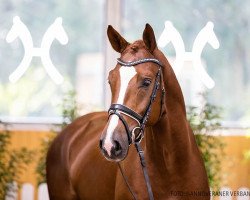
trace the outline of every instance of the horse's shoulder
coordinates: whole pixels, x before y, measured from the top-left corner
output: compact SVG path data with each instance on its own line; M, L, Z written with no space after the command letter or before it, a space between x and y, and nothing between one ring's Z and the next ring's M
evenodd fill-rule
M83 142L87 142L84 138L90 134L95 133L101 132L105 125L108 119L108 115L107 112L94 112L82 116L78 118L64 128L55 138L50 146L49 150L48 155L58 155L59 152L68 152L70 147L79 141Z
M91 112L93 113L89 113L80 117L75 120L70 124L66 127L67 131L70 129L72 131L93 127L97 128L100 127L105 127L103 126L107 123L108 117L108 116L107 112Z
M103 111L101 112L95 112L89 113L78 118L74 121L72 122L73 126L75 124L89 122L93 121L97 121L99 122L104 121L106 122L108 118L108 113Z
M82 134L84 134L85 130L90 127L98 128L102 129L107 121L108 120L108 116L107 112L93 112L79 117L73 121L73 122L68 125L58 134L53 143L60 143L60 145L63 143L67 143L70 139L71 138L75 136L73 135L79 134L79 130L81 133Z

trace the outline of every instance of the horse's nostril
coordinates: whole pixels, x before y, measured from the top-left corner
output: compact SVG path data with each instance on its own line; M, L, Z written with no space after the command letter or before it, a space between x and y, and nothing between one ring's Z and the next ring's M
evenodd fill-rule
M121 147L118 141L115 140L114 143L114 147L115 151L119 151L121 148Z
M114 146L115 154L118 155L121 153L122 149L120 143L118 141L114 140Z
M99 144L99 148L102 149L103 145L103 141L104 140L100 139Z

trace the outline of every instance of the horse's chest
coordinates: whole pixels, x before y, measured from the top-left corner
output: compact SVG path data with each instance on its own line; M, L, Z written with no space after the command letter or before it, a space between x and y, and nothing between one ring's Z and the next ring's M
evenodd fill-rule
M122 168L122 172L121 173L118 168L116 181L115 194L115 199L118 200L129 200L133 199L132 195L130 191L131 188L137 199L142 200L148 200L149 198L146 184L141 165L140 165L139 161L135 158L128 161L122 161L125 163L122 163L121 168ZM164 177L164 175L160 176L158 171L150 170L149 168L150 172L150 179L154 192L157 193L157 198L154 199L162 199L166 200L166 190L168 189L162 180L162 177ZM123 173L126 179L127 179L127 184L123 177L122 174ZM128 184L129 184L130 190L127 185Z

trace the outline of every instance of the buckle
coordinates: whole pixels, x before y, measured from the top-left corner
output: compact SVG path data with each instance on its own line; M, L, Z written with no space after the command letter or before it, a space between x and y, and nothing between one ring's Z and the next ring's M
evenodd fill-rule
M109 116L110 115L111 115L115 113L115 110L111 109L108 111Z
M144 137L143 132L141 128L142 127L137 127L133 128L133 129L131 133L132 144L133 143L140 143L143 137ZM138 128L140 131L140 132L136 137L135 132Z

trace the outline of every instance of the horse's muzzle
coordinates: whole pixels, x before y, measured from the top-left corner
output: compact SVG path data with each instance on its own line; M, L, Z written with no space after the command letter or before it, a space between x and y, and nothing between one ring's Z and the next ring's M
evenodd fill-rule
M105 158L110 161L118 162L122 160L127 156L128 150L128 145L127 145L122 142L118 140L114 139L107 140L106 138L101 138L99 142L99 146L102 153Z

